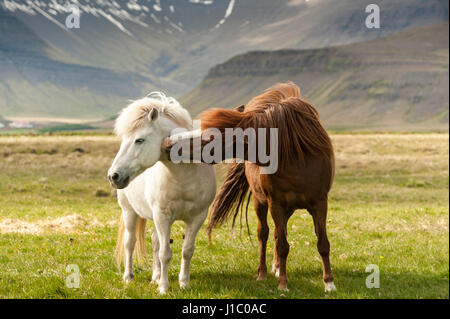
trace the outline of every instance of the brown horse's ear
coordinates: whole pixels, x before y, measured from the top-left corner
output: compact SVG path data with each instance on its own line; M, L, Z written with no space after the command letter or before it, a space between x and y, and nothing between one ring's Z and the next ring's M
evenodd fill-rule
M245 105L242 105L235 108L235 110L239 112L243 112L245 108Z

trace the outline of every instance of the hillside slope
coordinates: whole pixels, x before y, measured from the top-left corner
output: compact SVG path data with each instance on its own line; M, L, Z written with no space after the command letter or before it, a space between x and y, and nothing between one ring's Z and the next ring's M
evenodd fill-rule
M370 40L413 27L448 21L448 0L377 0L381 10L382 24L381 29L366 29L364 22L367 15L365 8L366 4L358 0L166 0L117 0L113 1L95 0L76 0L82 12L79 29L64 29L64 23L68 14L63 7L67 0L54 0L50 2L34 0L0 0L0 4L44 40L64 53L52 55L66 62L141 74L151 80L151 89L162 90L178 96L186 93L200 83L211 67L226 60L235 55L254 50L302 49L317 48Z
M59 50L49 45L18 19L7 12L3 11L0 6L0 115L28 116L91 117L104 117L119 109L129 98L141 95L142 83L151 83L148 78L138 74L117 71L54 60L51 56L60 54Z
M268 51L251 52L237 56L211 69L206 77L199 86L184 96L181 101L194 115L209 107L231 107L247 103L249 99L275 83L285 81L293 81L301 87L302 94L317 107L327 127L338 129L448 130L449 116L449 23L435 25L408 30L395 35L367 42L320 49Z

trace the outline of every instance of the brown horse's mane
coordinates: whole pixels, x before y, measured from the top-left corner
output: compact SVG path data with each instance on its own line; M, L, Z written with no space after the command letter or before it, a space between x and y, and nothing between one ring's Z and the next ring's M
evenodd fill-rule
M241 113L239 110L211 109L204 112L199 116L202 122L202 130L210 128L217 128L222 131L226 128L234 128L239 127L245 129L251 127L255 129L260 128L278 128L279 160L281 166L300 161L303 162L305 155L321 155L333 162L334 155L332 143L321 122L317 110L309 103L300 96L300 88L292 82L287 83L279 83L268 89L262 94L253 98Z
M268 89L262 94L253 98L244 109L240 108L233 110L220 109L216 108L205 111L200 116L203 131L209 128L217 128L223 133L226 128L263 128L278 128L278 152L279 166L278 170L282 170L291 165L303 165L307 156L323 157L328 164L331 172L328 188L330 190L334 176L334 155L332 143L320 120L317 110L309 103L301 97L299 87L291 81L287 83L279 83ZM242 208L249 186L245 176L245 163L232 163L229 168L226 178L213 203L208 231L210 235L213 227L224 222L232 210L234 212L233 225L237 215Z

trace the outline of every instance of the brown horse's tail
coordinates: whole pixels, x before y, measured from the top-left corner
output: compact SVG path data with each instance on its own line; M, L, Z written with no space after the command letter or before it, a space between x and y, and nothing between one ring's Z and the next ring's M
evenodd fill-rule
M229 166L225 180L214 200L210 214L209 225L208 223L207 230L210 240L213 228L224 223L233 212L233 227L239 213L242 209L244 205L246 195L249 189L249 185L245 175L245 164L234 162ZM232 128L241 127L242 120L247 118L248 114L242 112L242 107L234 110L214 108L204 112L200 115L202 131L211 128L219 129L223 135L225 128ZM247 210L250 198L249 196L247 204Z
M237 216L244 206L245 198L249 188L249 184L245 175L245 163L231 163L228 170L226 178L213 202L210 217L209 223L207 227L207 231L210 239L214 227L221 224L227 220L233 210L233 227ZM248 204L251 196L249 196L246 208L246 217L248 210Z

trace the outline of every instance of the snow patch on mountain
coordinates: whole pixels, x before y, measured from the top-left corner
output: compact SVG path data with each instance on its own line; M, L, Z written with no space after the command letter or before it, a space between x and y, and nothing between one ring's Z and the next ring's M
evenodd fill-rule
M229 4L225 13L225 15L216 25L213 29L218 29L221 25L225 23L228 17L232 14L235 3L235 0L230 0Z
M169 4L160 0L72 0L51 0L47 1L33 0L0 0L0 6L6 10L12 12L19 12L34 16L40 15L53 23L59 27L68 30L65 26L65 21L68 15L72 13L68 8L69 3L78 6L81 16L86 14L91 15L97 18L102 18L113 25L126 34L133 36L132 32L126 27L126 23L136 24L146 28L153 23L160 25L165 21L164 29L169 33L176 32L184 32L181 21L177 21L173 18L177 8L176 1ZM216 28L221 26L231 14L234 6L235 0L231 0L223 18L217 23ZM214 0L185 0L187 4L198 5L210 5L214 4ZM172 19L167 18L168 15L172 16Z
M207 5L213 4L214 1L212 0L189 0L190 3L202 4Z

